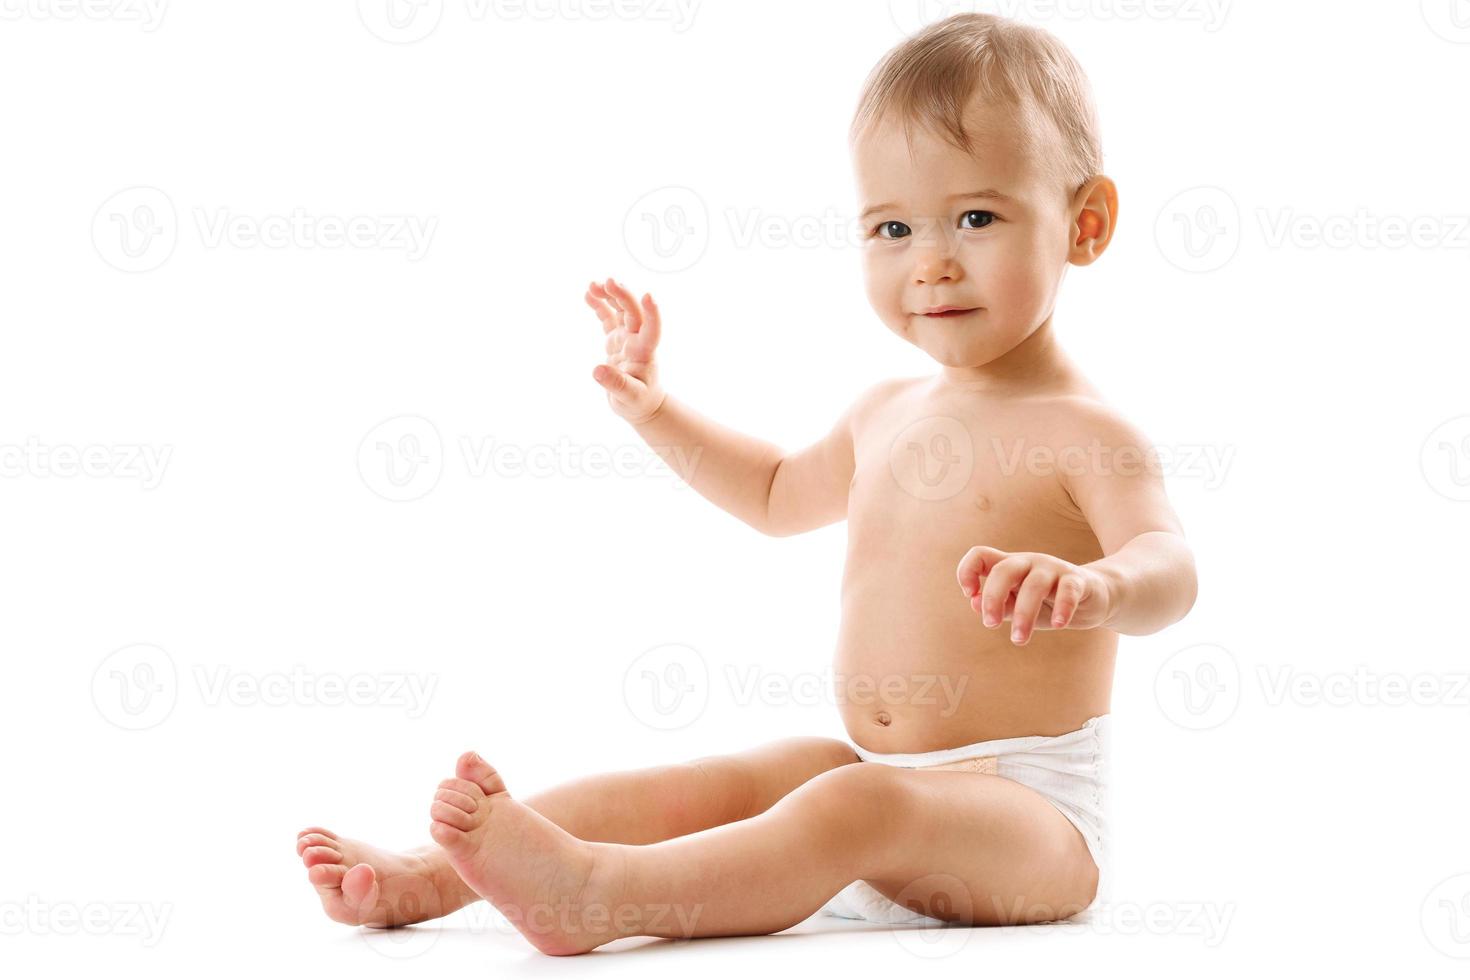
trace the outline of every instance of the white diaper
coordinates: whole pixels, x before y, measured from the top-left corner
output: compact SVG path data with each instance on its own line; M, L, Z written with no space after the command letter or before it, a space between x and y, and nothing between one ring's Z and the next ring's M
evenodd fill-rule
M1031 787L1047 799L1079 829L1099 872L1097 893L1087 910L1106 902L1109 882L1105 812L1110 714L1090 718L1081 729L1058 736L1026 736L992 740L933 752L909 754L877 754L853 745L855 753L864 761L909 768L962 768L992 773ZM893 902L864 881L854 881L827 902L820 911L840 917L894 923L945 924L940 920L918 913Z

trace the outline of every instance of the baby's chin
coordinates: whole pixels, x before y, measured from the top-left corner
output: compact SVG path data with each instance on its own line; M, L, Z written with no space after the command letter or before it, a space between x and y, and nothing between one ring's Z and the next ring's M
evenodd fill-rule
M983 366L1001 355L1005 351L993 349L993 345L977 341L974 337L953 329L949 335L943 335L931 328L946 329L938 324L931 324L929 329L905 335L905 339L924 352L940 366L956 368L971 368Z

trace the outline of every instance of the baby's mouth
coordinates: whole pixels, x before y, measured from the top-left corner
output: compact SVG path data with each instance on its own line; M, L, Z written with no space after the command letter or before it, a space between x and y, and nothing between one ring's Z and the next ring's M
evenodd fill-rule
M982 308L959 308L957 309L947 309L936 312L929 313L929 312L917 314L925 317L934 319L964 316L978 311Z

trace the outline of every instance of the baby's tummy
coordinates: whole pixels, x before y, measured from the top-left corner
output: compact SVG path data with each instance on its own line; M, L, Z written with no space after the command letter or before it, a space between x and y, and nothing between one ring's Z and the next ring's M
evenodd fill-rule
M960 590L950 565L900 550L879 560L848 560L842 586L842 614L834 665L835 697L850 739L864 748L881 753L924 752L992 739L1031 735L1059 735L1079 728L1090 718L1108 712L1117 634L1107 630L1036 631L1024 647L1009 642L1009 624L986 629Z

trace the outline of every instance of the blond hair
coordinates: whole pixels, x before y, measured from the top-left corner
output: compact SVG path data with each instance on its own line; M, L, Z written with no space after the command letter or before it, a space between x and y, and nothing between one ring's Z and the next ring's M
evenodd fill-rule
M975 96L1010 111L1026 147L1034 150L1043 145L1038 124L1050 123L1060 137L1061 157L1047 161L1053 174L1071 194L1103 169L1096 111L1089 82L1079 63L1061 42L1045 30L990 14L961 13L931 24L889 51L868 75L850 128L850 139L856 141L874 124L894 114L901 121L906 140L911 141L915 121L965 152L974 153L972 135L964 125L964 113Z

